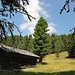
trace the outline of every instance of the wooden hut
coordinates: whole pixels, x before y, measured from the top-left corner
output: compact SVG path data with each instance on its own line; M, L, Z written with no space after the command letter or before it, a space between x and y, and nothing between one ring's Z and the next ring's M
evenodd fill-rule
M0 46L0 69L20 69L28 67L31 67L32 65L32 67L36 65L37 59L40 57L36 55L25 50L15 49L11 48L13 47Z

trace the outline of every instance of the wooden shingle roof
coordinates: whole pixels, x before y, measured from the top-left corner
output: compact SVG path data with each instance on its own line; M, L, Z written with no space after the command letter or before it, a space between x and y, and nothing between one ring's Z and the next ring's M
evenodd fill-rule
M39 56L34 54L30 52L25 50L17 49L3 45L1 46L0 44L0 48L1 48L5 51L9 53L10 52L17 53L29 56L35 57L39 58Z

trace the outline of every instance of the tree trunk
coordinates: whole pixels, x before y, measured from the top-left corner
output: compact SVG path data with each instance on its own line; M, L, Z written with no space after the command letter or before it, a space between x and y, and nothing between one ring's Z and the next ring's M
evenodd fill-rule
M42 62L42 55L40 55L39 62Z

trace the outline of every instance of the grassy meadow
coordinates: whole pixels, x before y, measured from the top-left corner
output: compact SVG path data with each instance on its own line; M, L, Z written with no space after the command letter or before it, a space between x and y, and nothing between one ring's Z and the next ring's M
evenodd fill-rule
M55 55L55 54L48 55L44 58L42 63L36 65L38 66L36 68L26 69L21 71L13 72L4 71L6 72L2 71L0 71L0 75L75 75L75 59L65 58L68 56L67 52L62 52L64 53L60 53L60 57L58 60Z

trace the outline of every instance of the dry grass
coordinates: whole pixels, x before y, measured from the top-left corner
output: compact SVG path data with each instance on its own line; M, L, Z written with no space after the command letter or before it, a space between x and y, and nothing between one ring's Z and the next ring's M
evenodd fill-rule
M69 71L73 70L71 71L75 70L75 60L73 59L66 58L68 54L66 53L68 52L62 52L64 53L60 53L60 58L58 60L55 55L55 54L48 55L43 59L43 63L41 64L37 64L37 67L33 69L27 70L31 72L37 72L35 73L40 72L51 72L49 73L54 72L58 72L65 71Z
M41 64L37 64L37 67L35 68L25 70L16 72L10 72L4 71L0 71L0 75L75 75L75 59L72 59L66 58L68 54L66 53L68 52L62 52L64 53L60 53L60 59L58 60L55 55L55 54L48 55L43 59L43 63Z

